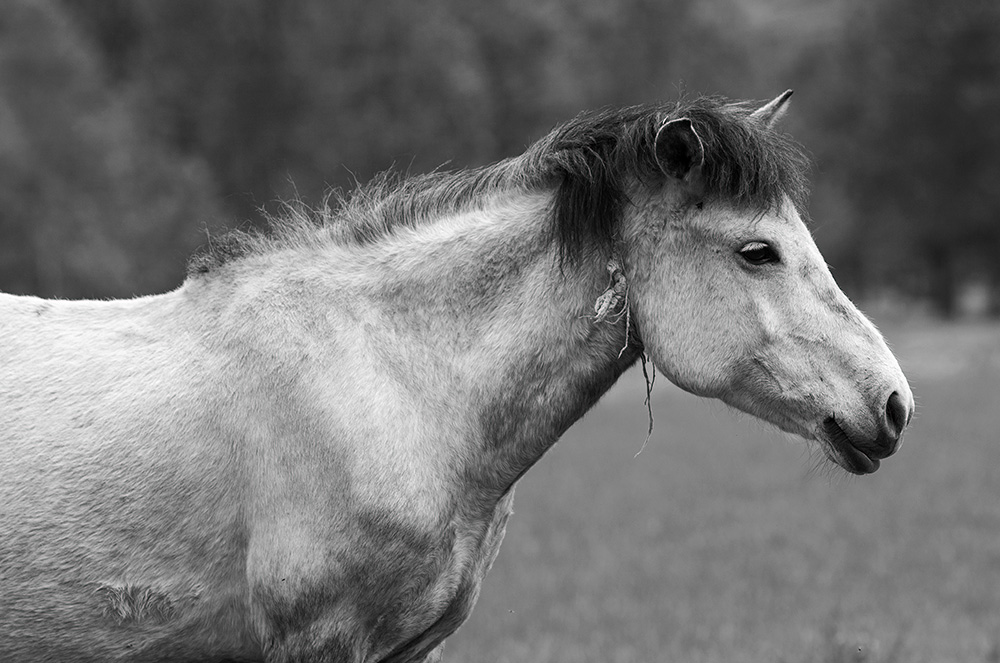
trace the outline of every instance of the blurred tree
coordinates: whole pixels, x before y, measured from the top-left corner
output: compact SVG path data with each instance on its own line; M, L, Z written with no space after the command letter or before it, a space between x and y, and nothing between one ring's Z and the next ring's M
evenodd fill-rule
M132 295L174 286L183 272L183 257L200 242L197 220L215 214L210 174L195 160L181 159L151 142L136 128L130 104L108 92L100 58L57 3L41 0L15 0L0 4L0 182L0 235L0 284L4 290L54 296Z
M417 170L485 163L517 152L556 122L587 107L673 96L679 71L690 68L718 81L718 59L705 56L724 43L694 14L694 0L635 0L566 2L562 0L498 0L486 4L451 0L369 2L365 0L217 0L211 4L192 0L63 0L101 46L118 86L131 90L147 129L186 154L201 155L208 161L230 208L241 218L252 218L258 204L294 193L315 201L329 185L351 187L355 178L363 181L392 163Z
M133 0L61 0L62 5L85 33L90 35L104 57L103 67L114 83L122 81L128 73L128 63L138 44L140 36L137 12Z
M285 5L286 31L282 38L287 55L287 75L301 97L300 113L290 135L295 165L286 172L304 195L318 196L329 186L351 187L355 178L364 181L393 163L422 172L447 164L461 166L488 161L496 155L495 114L490 105L491 90L482 75L482 60L476 48L475 33L439 0L417 3L395 0L374 4L363 0L330 3L317 0L300 0Z
M841 48L825 115L826 141L824 158L833 162L853 203L857 234L853 249L871 282L894 284L917 295L930 296L942 313L949 315L955 311L958 280L988 277L1000 294L1000 264L994 258L1000 248L1000 190L994 185L1000 178L1000 38L1000 2L982 0L942 3L931 0L881 0L858 6Z
M124 72L121 87L133 101L144 130L185 155L206 160L221 191L228 197L229 206L240 219L251 216L259 204L256 195L270 196L280 184L288 155L290 132L296 121L300 101L287 69L281 36L284 16L280 0L212 0L134 0L123 7L123 16L112 15L108 10L93 15L91 2L85 6L90 21L106 20L96 26L99 34L111 33L113 25L128 25L131 38L126 49L110 38L102 40L109 63L125 56L125 61L111 66Z

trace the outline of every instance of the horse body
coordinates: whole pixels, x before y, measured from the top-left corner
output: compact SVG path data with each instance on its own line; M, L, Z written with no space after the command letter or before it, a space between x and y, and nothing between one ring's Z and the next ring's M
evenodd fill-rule
M159 296L116 302L63 302L3 296L3 370L3 422L8 447L18 453L3 465L2 502L23 508L0 510L0 527L13 535L4 545L1 621L8 635L0 650L14 660L173 660L197 654L252 660L262 649L289 661L319 648L336 660L421 660L467 617L501 540L516 480L634 359L637 347L620 357L608 347L626 343L617 327L589 329L588 310L607 279L564 279L538 236L536 201L519 210L455 216L415 241L405 236L358 257L333 247L305 261L299 253L270 255L231 266L234 273ZM40 638L39 613L61 625ZM597 371L592 367L587 351L609 358ZM595 384L581 397L580 382Z
M442 642L467 618L502 539L517 479L645 352L681 387L723 400L821 444L831 458L853 472L870 472L895 449L912 407L912 395L880 335L837 289L788 195L784 166L759 179L741 171L713 171L712 156L734 150L711 142L766 140L777 100L761 119L728 105L686 109L698 122L657 111L629 137L613 133L630 124L618 117L578 123L509 162L463 177L440 176L375 192L320 227L293 229L272 241L247 241L200 266L175 292L128 301L71 303L0 295L0 532L0 659L23 661L263 660L410 663L438 660ZM626 145L651 151L631 158L632 174L605 181ZM752 210L743 194L766 202Z

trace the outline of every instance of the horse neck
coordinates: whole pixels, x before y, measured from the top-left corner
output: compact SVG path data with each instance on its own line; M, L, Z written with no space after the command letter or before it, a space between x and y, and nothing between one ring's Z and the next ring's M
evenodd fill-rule
M372 304L382 339L367 338L377 344L384 366L395 367L394 376L412 393L424 394L428 412L443 413L452 421L461 421L461 456L470 462L464 474L502 494L550 447L563 432L599 399L641 352L635 337L629 342L627 315L596 321L593 304L609 285L608 256L586 251L579 261L561 266L545 220L549 197L535 196L455 216L388 242L365 261L366 300Z

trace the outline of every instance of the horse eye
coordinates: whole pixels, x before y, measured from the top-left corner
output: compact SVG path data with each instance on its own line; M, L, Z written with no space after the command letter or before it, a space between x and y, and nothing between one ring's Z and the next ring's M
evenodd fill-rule
M749 263L755 265L760 265L779 262L779 256L773 247L768 244L763 242L755 241L747 244L738 251L741 257Z

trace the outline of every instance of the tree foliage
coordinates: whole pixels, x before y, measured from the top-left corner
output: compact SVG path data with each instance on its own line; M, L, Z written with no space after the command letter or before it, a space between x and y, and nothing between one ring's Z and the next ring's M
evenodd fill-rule
M891 284L913 295L929 296L943 313L954 312L958 281L967 278L987 278L1000 287L1000 265L994 258L1000 245L1000 150L1000 3L990 0L965 0L948 4L931 0L884 0L859 6L847 24L830 87L832 101L822 116L827 167L841 183L840 193L849 201L855 224L850 250L856 254L855 271L862 271L870 284Z
M125 296L172 286L183 273L183 255L198 244L198 220L217 213L211 175L199 159L186 159L164 145L148 144L128 97L113 94L107 87L102 59L59 6L51 3L13 0L0 8L0 183L0 277L4 290L52 296Z

